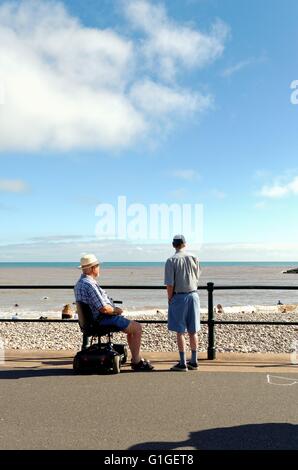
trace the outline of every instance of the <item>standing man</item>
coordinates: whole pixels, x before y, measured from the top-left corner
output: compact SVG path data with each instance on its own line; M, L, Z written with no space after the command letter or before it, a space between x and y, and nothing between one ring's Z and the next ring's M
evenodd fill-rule
M100 322L100 326L113 326L126 333L128 343L131 353L131 368L135 371L152 371L153 367L150 362L142 358L140 354L140 350L142 330L141 324L133 320L129 320L122 315L123 311L119 308L114 306L113 302L108 296L104 289L100 287L96 280L100 272L100 267L99 262L94 254L89 254L81 257L79 269L82 269L82 274L75 286L75 297L77 302L82 302L88 304L92 312L94 320Z
M174 236L172 244L176 251L174 255L167 259L165 266L165 278L164 283L167 287L168 300L169 304L168 311L168 330L177 332L177 341L180 357L180 361L170 369L173 371L185 371L198 369L198 358L197 354L198 344L198 338L197 333L200 329L200 306L199 297L197 291L200 273L199 259L196 256L184 250L186 243L184 236L179 234ZM191 349L191 359L186 364L186 346L184 333L188 331Z

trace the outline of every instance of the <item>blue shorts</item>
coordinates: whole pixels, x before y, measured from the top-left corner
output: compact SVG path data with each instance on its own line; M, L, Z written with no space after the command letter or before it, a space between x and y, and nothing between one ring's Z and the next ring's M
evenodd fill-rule
M114 326L119 328L119 330L123 330L127 329L130 323L130 320L121 315L107 315L101 314L99 318L99 322L100 326Z
M168 330L180 333L185 333L186 331L189 333L195 333L200 330L200 303L199 296L197 292L191 292L189 293L179 293L174 295L170 302L168 310Z

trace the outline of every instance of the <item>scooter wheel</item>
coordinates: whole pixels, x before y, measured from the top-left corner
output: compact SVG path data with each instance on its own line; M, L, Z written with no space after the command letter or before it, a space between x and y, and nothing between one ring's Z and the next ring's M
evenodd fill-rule
M79 374L80 372L80 362L78 358L79 357L74 357L73 362L73 369L76 374Z

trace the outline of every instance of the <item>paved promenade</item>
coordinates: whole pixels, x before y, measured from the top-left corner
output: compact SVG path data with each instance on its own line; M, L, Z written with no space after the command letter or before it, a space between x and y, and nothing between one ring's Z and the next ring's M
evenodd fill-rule
M0 449L222 449L298 449L298 366L291 364L289 355L251 354L218 354L217 361L208 361L205 354L200 355L200 370L184 373L170 372L169 368L177 359L177 353L145 353L146 358L151 359L157 371L151 373L135 373L130 371L129 365L124 366L119 375L103 375L75 376L72 371L73 351L7 351L4 363L0 367Z

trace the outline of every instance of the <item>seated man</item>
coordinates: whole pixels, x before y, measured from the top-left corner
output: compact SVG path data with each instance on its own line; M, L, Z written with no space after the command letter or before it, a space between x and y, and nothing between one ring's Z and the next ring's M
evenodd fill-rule
M82 269L83 273L75 286L75 293L76 301L85 303L90 306L94 319L100 321L100 326L116 326L122 331L127 334L127 340L132 355L131 366L134 371L152 371L153 367L150 362L145 360L140 357L140 351L142 328L141 324L135 321L131 321L122 316L122 308L114 307L113 303L104 290L100 287L96 281L100 271L99 262L93 253L81 257L79 269Z

